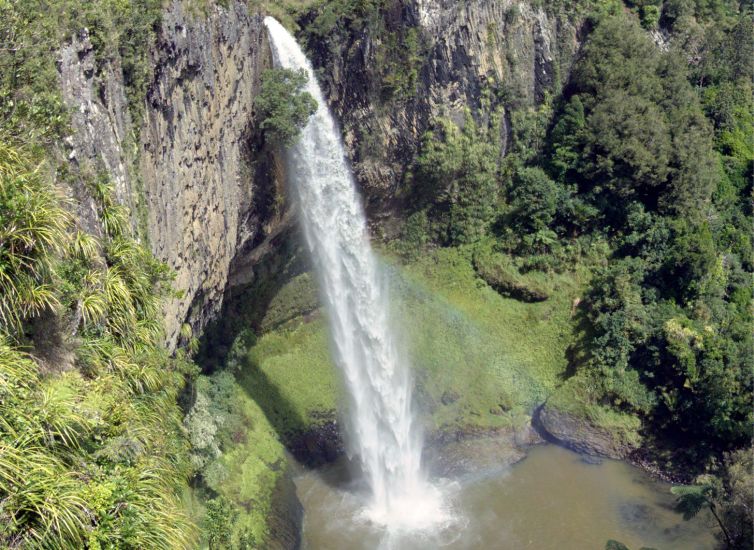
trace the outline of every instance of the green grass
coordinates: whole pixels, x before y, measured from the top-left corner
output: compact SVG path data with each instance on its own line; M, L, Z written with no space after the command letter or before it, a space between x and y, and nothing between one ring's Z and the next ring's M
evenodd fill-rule
M262 331L266 332L279 326L303 314L316 310L319 306L316 285L310 273L302 273L294 277L275 294L270 301L259 324Z
M265 411L270 421L283 437L304 430L326 413L333 412L337 405L338 385L333 364L330 358L326 322L318 316L309 322L299 320L264 334L248 352L242 361L238 378L240 383Z
M188 495L184 495L184 502L196 523L203 527L202 548L209 547L208 534L217 531L219 521L225 525L235 548L243 548L242 539L261 543L268 538L270 517L276 488L287 470L284 448L280 441L276 427L271 424L262 408L228 372L219 372L210 377L200 376L195 383L196 401L187 420L187 428L195 444L192 459L202 482ZM209 502L219 498L230 505L223 517L213 519L207 514ZM206 452L208 438L213 440L212 447L220 452ZM200 463L195 460L204 457Z
M548 283L553 289L550 299L539 303L526 303L500 295L475 275L468 250L440 249L408 266L401 278L405 281L401 293L401 319L420 320L404 327L410 339L409 346L424 399L429 403L436 426L505 426L519 414L528 413L556 387L567 367L566 350L572 338L571 304L581 288L577 275L548 275L526 276L538 284ZM457 394L460 398L452 404L443 404L442 394Z
M546 275L525 277L548 279L553 292L549 300L533 304L502 297L476 276L468 252L457 249L440 249L404 267L391 257L384 260L391 274L397 331L414 367L420 407L430 429L487 428L507 426L517 422L537 404L543 402L559 383L567 365L566 350L574 332L571 314L572 300L579 295L581 284L578 275ZM265 411L272 424L284 435L305 429L338 406L340 383L330 357L326 321L320 314L292 320L260 336L249 350L240 369L239 382ZM302 281L295 279L279 291L273 303L289 317L292 308L279 303L282 296L289 296L291 304L309 302L289 289L300 287Z
M268 519L271 509L273 493L280 477L285 472L285 458L283 446L279 441L275 430L258 404L248 396L242 388L237 387L233 407L242 417L247 430L245 434L237 436L240 442L223 452L220 460L225 469L223 481L218 486L219 492L231 501L239 505L240 514L232 526L236 538L245 532L251 533L256 541L264 541L268 534Z

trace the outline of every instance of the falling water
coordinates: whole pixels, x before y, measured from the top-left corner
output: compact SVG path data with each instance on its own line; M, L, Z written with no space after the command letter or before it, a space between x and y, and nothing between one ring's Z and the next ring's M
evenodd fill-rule
M265 24L270 36L275 65L285 68L305 71L308 76L307 90L317 101L318 109L303 129L298 141L287 150L287 164L290 183L299 203L300 219L328 313L335 360L343 375L350 403L347 431L349 450L358 456L372 492L367 514L371 520L389 527L420 528L438 519L437 492L424 481L421 470L421 438L412 411L412 382L408 368L391 331L386 286L368 239L365 218L337 129L310 63L292 36L274 18L266 17Z

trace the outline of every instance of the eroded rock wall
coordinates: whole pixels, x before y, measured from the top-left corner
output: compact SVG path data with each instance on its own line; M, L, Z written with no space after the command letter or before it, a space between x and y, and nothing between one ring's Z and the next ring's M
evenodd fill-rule
M168 305L166 316L170 341L174 342L181 323L186 319L198 330L220 309L233 259L259 236L264 216L255 200L259 187L270 183L255 179L251 166L253 127L253 101L258 89L261 71L269 62L268 46L261 19L250 16L245 5L236 2L228 9L218 9L205 20L198 20L185 13L180 3L175 3L164 13L155 53L156 74L147 96L147 117L141 132L140 174L143 179L151 247L157 257L166 261L176 272L175 286L184 293Z
M132 178L130 167L129 143L133 143L132 128L119 60L115 59L98 67L94 49L87 30L83 30L59 51L58 66L62 96L69 109L72 132L61 145L61 151L72 166L78 169L78 178L72 178L70 187L77 223L93 235L101 236L102 230L98 217L96 205L86 181L94 178L100 173L106 173L113 185L117 201L133 209Z
M269 52L261 16L250 15L246 4L237 0L225 8L213 6L206 15L187 14L180 0L175 0L164 12L156 46L151 53L156 74L146 97L145 120L138 122L138 132L129 117L123 80L117 58L97 67L91 44L85 32L61 50L59 66L63 96L71 109L73 133L64 146L65 153L82 171L110 173L119 201L134 211L134 227L141 226L155 255L176 270L176 287L182 294L168 304L165 314L169 344L175 346L182 323L189 322L197 335L220 310L228 286L248 284L254 275L254 266L268 254L275 254L277 240L293 222L282 200L281 164L265 149L254 125L253 106L261 72L270 62ZM461 121L466 107L479 114L482 100L494 88L507 111L536 104L565 80L579 45L579 18L560 16L525 2L506 0L396 0L386 15L386 33L401 27L416 28L421 38L421 60L415 89L406 97L384 98L376 51L386 36L354 33L308 44L330 102L342 125L346 146L372 220L390 219L390 214L400 214L410 184L404 179L422 137L433 117L442 115ZM96 206L81 180L71 186L81 224L97 234Z
M253 278L253 259L270 252L269 239L291 220L279 205L280 178L271 153L263 149L254 124L253 108L262 70L271 62L261 16L251 16L245 3L235 1L227 8L213 7L206 17L186 12L182 2L176 0L164 11L156 45L151 53L155 76L146 97L145 116L134 133L118 59L97 63L94 50L85 32L62 48L58 65L63 96L72 114L72 135L66 140L65 153L80 170L80 178L70 185L79 222L91 232L100 234L96 205L84 181L87 174L106 172L114 184L117 200L131 208L134 227L141 226L154 254L176 271L175 287L180 293L166 305L165 318L168 344L175 347L183 323L188 321L197 335L220 309L229 279L241 284Z
M351 34L347 40L337 44L327 38L324 42L310 41L316 64L322 67L328 96L342 124L349 155L353 161L357 178L367 199L368 211L373 218L399 210L402 205L396 199L403 191L405 173L433 117L445 116L462 123L465 109L470 108L478 117L483 96L491 94L501 96L506 111L541 103L548 92L557 91L566 80L580 43L581 19L513 0L402 0L394 3L395 16L388 18L386 33L394 32L399 25L415 27L419 33L423 55L416 90L408 97L384 100L381 96L381 85L376 52L385 36L373 36L368 33Z

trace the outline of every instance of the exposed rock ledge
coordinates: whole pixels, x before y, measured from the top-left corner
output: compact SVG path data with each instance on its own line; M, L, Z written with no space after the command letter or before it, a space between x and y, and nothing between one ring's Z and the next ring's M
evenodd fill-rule
M545 403L535 413L533 422L544 437L564 446L576 452L583 454L620 460L629 458L629 456L636 448L616 438L614 434L605 429L593 425L583 418L549 407Z

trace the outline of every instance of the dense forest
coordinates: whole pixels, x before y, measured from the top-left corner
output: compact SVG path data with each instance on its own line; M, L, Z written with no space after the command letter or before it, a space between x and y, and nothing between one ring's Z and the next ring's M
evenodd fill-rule
M533 302L546 299L548 290L531 283L532 276L552 277L577 270L590 273L586 291L574 307L579 329L569 347L569 378L552 398L588 411L609 409L642 436L641 462L678 478L678 506L691 517L702 508L712 508L728 548L752 547L752 427L754 423L753 272L754 79L752 10L749 3L724 0L571 1L531 3L567 17L583 18L583 40L571 72L537 107L522 105L499 81L485 81L480 105L469 105L464 121L435 117L404 177L400 234L384 246L407 264L431 250L455 248L472 262L476 274L500 293ZM239 513L224 499L210 500L200 521L185 507L186 494L220 450L199 415L225 415L224 442L231 444L233 425L244 421L222 403L231 392L220 377L210 385L192 359L200 344L186 324L176 352L165 347L161 311L164 300L179 293L168 267L153 258L141 216L116 202L110 177L95 167L73 170L58 145L69 133L68 114L58 91L55 51L85 26L100 61L119 56L132 120L142 120L146 93L154 75L149 56L163 8L161 0L0 0L0 546L4 548L186 548L203 539L212 549L229 547L228 518ZM295 22L303 41L319 40L336 27L349 33L384 32L392 0L249 3L251 9ZM298 74L267 71L258 104L268 140L277 147L291 142L313 108L311 98L297 93L305 83ZM382 102L410 102L424 51L417 27L385 39L378 54ZM63 189L73 181L82 181L96 201L97 231L84 229ZM212 1L187 1L197 18L204 17ZM254 535L245 534L238 547L256 548ZM188 402L197 393L216 402Z
M562 96L548 101L536 111L512 112L513 151L500 162L499 117L491 106L488 127L475 124L471 114L462 129L443 119L427 136L415 168L417 198L410 202L428 205L409 216L405 234L408 244L454 246L482 243L476 261L483 276L504 287L516 275L493 265L485 248L513 256L512 271L563 271L582 261L594 265L594 277L581 307L588 332L577 376L594 399L644 418L651 430L677 450L677 459L700 468L726 451L745 445L750 440L752 419L751 261L752 74L747 52L752 40L750 19L740 16L709 24L704 39L694 38L694 64L689 66L685 49L659 51L634 17L613 14L597 20ZM668 12L667 23L675 33L689 32L690 17Z
M477 272L491 284L515 294L518 274L532 271L561 272L583 261L593 267L593 277L579 310L586 328L582 339L572 344L580 359L569 384L577 399L602 404L641 418L644 435L652 440L653 461L699 475L696 496L718 502L726 497L740 503L751 487L741 474L751 470L753 364L752 315L752 175L754 168L751 46L753 42L751 12L737 6L666 2L661 7L644 2L591 18L591 31L561 96L548 98L540 108L511 112L513 150L500 161L500 114L491 100L485 125L475 124L471 113L462 129L443 119L427 134L414 171L416 203L427 205L409 215L404 236L411 254L431 242L440 246L473 245ZM751 532L745 504L726 508L729 535L743 548L751 542ZM671 46L662 52L645 31L661 25L672 37ZM509 255L513 262L495 261L494 254Z

